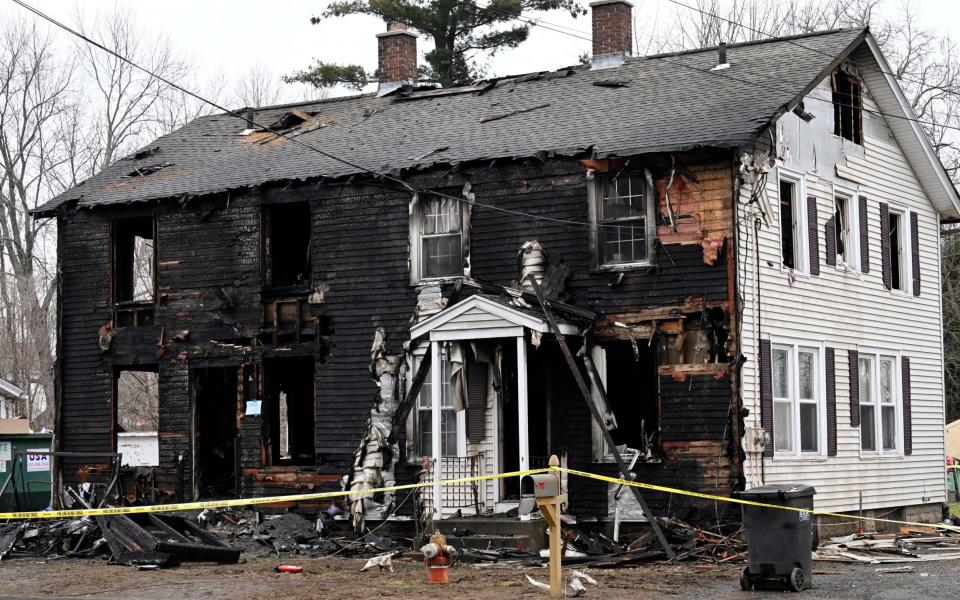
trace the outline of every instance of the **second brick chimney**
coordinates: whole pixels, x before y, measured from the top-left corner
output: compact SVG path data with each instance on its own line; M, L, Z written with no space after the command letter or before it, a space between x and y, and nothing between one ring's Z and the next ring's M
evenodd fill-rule
M414 84L416 80L417 58L416 35L408 30L405 24L397 22L388 22L386 32L377 34L378 42L378 69L379 93L385 93L406 84Z
M593 52L592 68L596 69L621 65L624 59L632 55L632 3L626 0L597 0L590 3L592 14L592 30Z

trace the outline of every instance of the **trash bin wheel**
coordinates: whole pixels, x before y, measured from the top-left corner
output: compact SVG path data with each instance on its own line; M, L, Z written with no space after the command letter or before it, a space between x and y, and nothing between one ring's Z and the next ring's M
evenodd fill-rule
M800 592L805 588L806 582L804 573L801 568L794 568L791 572L788 578L788 584L791 590L795 592Z
M745 591L751 590L753 586L753 580L751 576L749 571L749 567L744 567L740 574L740 581L741 589Z

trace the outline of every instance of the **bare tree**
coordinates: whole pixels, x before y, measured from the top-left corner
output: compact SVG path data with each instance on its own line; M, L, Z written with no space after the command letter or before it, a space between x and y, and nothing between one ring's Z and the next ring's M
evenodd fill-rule
M55 55L51 36L34 25L16 20L5 23L0 32L0 236L0 308L3 324L0 334L0 370L28 392L27 405L19 409L41 426L52 426L53 373L54 359L52 309L56 288L56 279L45 251L52 245L45 235L49 221L32 219L28 212L59 189L58 173L70 160L63 134L71 128L64 115L71 115L74 100L70 91L72 66Z
M235 89L236 104L256 108L278 104L281 100L281 90L278 84L281 83L281 79L270 71L265 65L259 64L250 67L241 75Z
M118 157L149 140L166 105L178 102L179 92L159 78L177 82L185 79L188 71L186 63L174 53L168 39L162 36L150 37L144 28L139 27L132 13L119 7L108 13L97 13L91 21L78 14L76 19L81 32L120 55L145 68L149 74L118 58L82 41L76 41L75 50L84 71L91 81L94 128L98 149L93 168L99 170L110 164Z

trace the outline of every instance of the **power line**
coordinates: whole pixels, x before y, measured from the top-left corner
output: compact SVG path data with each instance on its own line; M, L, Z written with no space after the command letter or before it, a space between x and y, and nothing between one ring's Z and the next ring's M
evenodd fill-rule
M835 58L832 54L816 48L804 45L795 40L787 38L779 37L775 35L739 22L682 2L678 0L666 0L676 5L725 22L740 27L768 38L786 42L792 45L832 58ZM898 80L917 85L926 85L926 82L915 80L890 72L886 71L879 67L875 67L871 65L865 65L848 57L847 61L863 69L878 72ZM955 95L958 92L947 92Z
M778 92L796 95L794 91L776 87L760 82L734 77L725 72L695 67L678 60L674 61L664 56L656 56L657 60L713 76L721 77L749 85L761 87ZM809 99L844 107L857 109L868 114L899 119L933 127L952 130L960 131L960 126L953 126L926 121L916 118L873 110L851 104L846 104L814 96L808 96ZM570 33L545 25L546 22L539 22L522 16L517 18L537 27L538 26L565 35L592 42L592 38ZM477 8L491 12L509 16L509 14L499 10L477 5ZM470 5L462 0L453 0L458 4ZM773 38L782 41L791 41L778 38ZM609 48L613 46L605 45Z

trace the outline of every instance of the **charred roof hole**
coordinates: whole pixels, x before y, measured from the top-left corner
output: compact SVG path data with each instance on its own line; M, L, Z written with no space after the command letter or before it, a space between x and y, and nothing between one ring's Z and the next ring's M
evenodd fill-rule
M145 177L171 166L170 162L163 164L158 164L145 166L134 168L134 170L126 174L125 177Z
M160 146L155 147L142 149L133 154L127 156L122 160L142 160L156 154L160 151Z
M269 129L276 132L280 132L296 128L312 118L314 114L305 112L298 109L294 109L282 115L279 119L269 126Z

